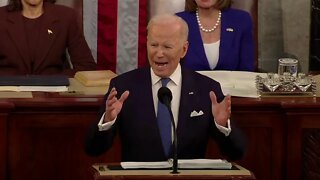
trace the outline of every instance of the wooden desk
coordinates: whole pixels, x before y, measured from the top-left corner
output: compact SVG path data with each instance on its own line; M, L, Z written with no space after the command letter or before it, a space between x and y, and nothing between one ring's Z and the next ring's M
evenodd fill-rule
M320 99L311 97L267 97L259 99L239 98L233 98L232 105L233 112L232 116L237 123L242 127L248 138L249 145L247 154L240 164L249 169L255 174L257 179L276 179L280 180L285 179L313 179L320 176L320 170L318 165L320 162L320 153L319 149L320 145Z
M113 148L102 156L94 158L87 156L84 151L84 139L88 126L95 121L99 107L102 103L102 96L66 95L55 93L34 93L34 98L0 99L0 179L17 180L28 178L28 180L52 179L85 180L90 179L91 175L88 169L92 164L102 162L107 163L120 162L120 153L121 147L118 139L114 143ZM320 98L278 98L232 98L232 119L241 127L248 139L248 150L244 159L236 163L252 171L258 180L310 179L314 175L320 175L320 171L317 166L320 162L319 158L320 136ZM214 145L211 141L208 148L207 158L221 158Z
M85 96L61 95L58 93L33 93L33 98L2 99L0 102L5 101L11 104L9 112L1 117L1 144L0 154L1 158L1 172L6 171L5 179L15 180L24 179L34 180L39 179L89 179L88 167L93 163L98 162L120 161L116 158L118 153L112 150L103 156L95 158L88 157L84 151L84 141L87 129L91 123L95 121L97 117L97 113L102 103L102 96ZM6 107L0 105L1 111L5 111Z
M10 112L14 107L14 106L12 103L4 101L0 101L0 179L6 179L7 175L6 162L7 164L7 117Z
M159 180L157 179L166 180L177 180L175 179L184 180L196 180L200 179L205 180L229 180L227 179L233 180L237 179L246 180L254 180L255 178L251 172L244 168L238 165L234 165L237 169L229 170L179 170L179 174L171 174L171 170L111 170L108 168L108 164L97 164L92 166L91 170L93 174L94 180L124 180L128 179L133 180L142 180L140 179L149 180Z

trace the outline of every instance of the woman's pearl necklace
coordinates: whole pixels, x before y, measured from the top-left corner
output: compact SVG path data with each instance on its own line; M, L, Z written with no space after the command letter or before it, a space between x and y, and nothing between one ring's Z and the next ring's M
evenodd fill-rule
M201 23L200 20L199 16L199 12L197 8L196 15L197 20L200 30L206 33L209 33L215 31L215 30L218 26L220 22L221 18L221 12L219 9L219 14L216 22L214 26L212 27L214 28L208 29L204 28Z

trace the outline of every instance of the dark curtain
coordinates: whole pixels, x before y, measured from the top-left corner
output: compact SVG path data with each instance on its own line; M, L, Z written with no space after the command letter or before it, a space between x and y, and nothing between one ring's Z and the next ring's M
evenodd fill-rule
M311 24L310 43L310 56L309 67L309 71L320 71L320 0L312 0L311 17Z

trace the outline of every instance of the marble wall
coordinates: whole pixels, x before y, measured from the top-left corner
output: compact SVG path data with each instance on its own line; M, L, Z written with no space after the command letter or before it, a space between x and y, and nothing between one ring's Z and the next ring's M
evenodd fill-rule
M259 1L258 17L259 45L259 68L264 71L268 71L276 72L277 70L278 59L282 57L296 57L299 61L299 72L308 72L309 68L310 26L311 20L310 16L311 8L311 0L270 0L268 1Z
M0 0L0 7L6 5L7 4L7 0Z

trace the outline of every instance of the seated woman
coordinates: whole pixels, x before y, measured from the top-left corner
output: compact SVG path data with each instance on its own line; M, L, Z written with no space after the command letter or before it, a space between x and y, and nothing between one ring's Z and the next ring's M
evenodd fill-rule
M201 70L223 70L246 71L254 71L254 46L252 21L250 14L244 11L230 8L231 4L231 0L211 0L207 1L201 0L186 0L185 11L177 13L177 15L184 19L187 23L189 27L189 35L188 39L189 43L189 48L185 57L181 62L182 66L198 71Z
M77 71L82 70L96 70L96 65L78 23L76 11L68 7L54 4L56 0L9 0L8 5L0 8L0 75L22 75L35 74L39 75L48 74L65 74L71 76ZM71 69L68 63L67 52L68 51L73 69Z

